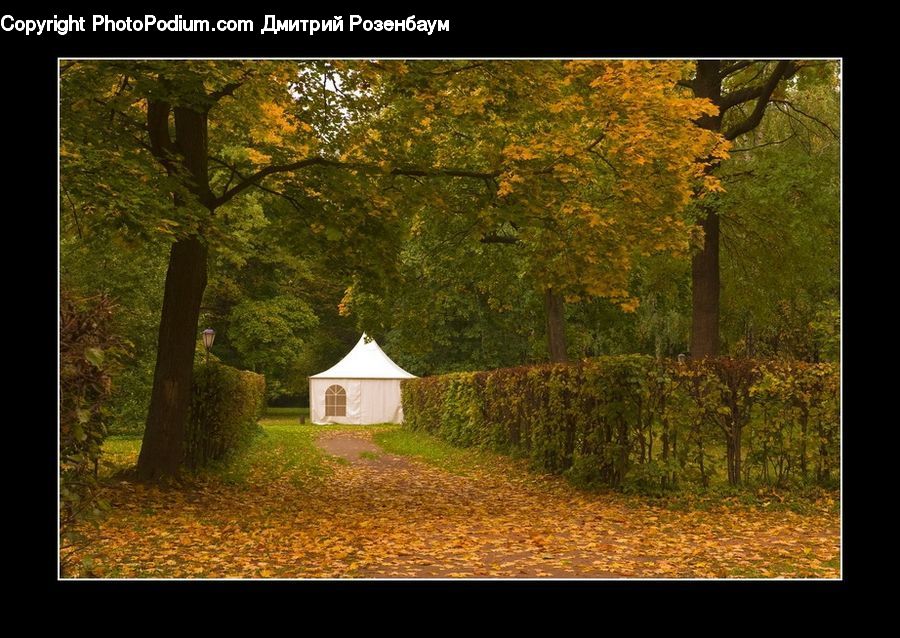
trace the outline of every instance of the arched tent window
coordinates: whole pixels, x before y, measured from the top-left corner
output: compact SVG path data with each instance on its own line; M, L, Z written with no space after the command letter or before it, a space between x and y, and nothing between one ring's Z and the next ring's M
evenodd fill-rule
M332 385L327 388L325 392L325 416L346 416L346 391L342 386L336 385Z

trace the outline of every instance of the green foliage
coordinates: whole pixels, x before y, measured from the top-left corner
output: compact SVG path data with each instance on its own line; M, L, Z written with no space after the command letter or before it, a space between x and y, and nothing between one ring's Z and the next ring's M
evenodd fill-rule
M84 296L100 293L107 295L119 310L112 318L114 332L127 338L130 347L127 356L120 357L111 394L108 400L110 433L134 432L142 430L150 396L150 384L153 378L160 312L168 242L161 240L137 242L127 236L81 221L80 232L76 232L69 201L63 200L62 235L60 243L60 276L63 288Z
M88 299L77 299L64 290L60 296L60 501L59 506L61 542L64 548L78 542L77 536L72 530L74 524L80 520L96 518L101 512L103 504L97 500L98 485L96 476L103 442L107 433L108 403L112 390L111 373L123 351L121 339L112 332L113 318L113 307L108 297L101 295Z
M374 432L373 440L388 453L414 457L458 475L468 475L479 470L498 471L497 456L477 448L463 448L452 445L442 439L420 430L414 431L401 426Z
M838 371L836 365L722 358L710 358L682 363L637 355L591 358L575 364L520 367L473 373L459 373L403 381L402 389L406 428L428 432L458 446L492 449L526 457L540 470L564 475L583 487L620 487L628 491L659 493L685 483L708 486L713 479L784 486L791 484L833 485L839 463Z
M838 130L840 90L835 65L822 64L804 71L779 99L785 99L823 124L797 113L784 103L771 104L761 126L735 141L735 152L715 171L726 191L715 195L722 217L722 352L737 356L788 357L814 361L838 361L840 144L834 133ZM553 259L536 259L535 250L555 250L554 258L563 260L577 250L576 262L586 255L581 241L597 242L589 231L563 248L552 242L526 247L524 227L551 215L545 212L523 222L507 197L502 208L479 201L476 187L461 180L440 189L416 215L399 254L403 267L383 290L354 289L354 313L367 319L378 312L399 364L420 375L528 364L545 360L542 298L534 292L541 285L542 267ZM586 296L566 298L566 318L570 357L582 357L639 352L663 357L688 352L691 320L691 264L686 255L636 253L619 273L632 270L626 289L641 301L635 312L624 312L614 301ZM474 80L462 93L478 91L478 72L466 71L455 76ZM759 67L751 64L741 81L752 80ZM529 193L529 203L540 202L547 193ZM492 238L517 243L481 243ZM484 108L500 109L501 100ZM510 114L494 117L505 123ZM482 94L493 95L485 84ZM437 121L428 127L434 135Z
M736 149L718 172L727 192L721 194L722 274L721 333L726 350L734 355L795 358L811 361L838 361L837 350L829 336L834 330L821 331L831 310L836 314L839 304L840 258L840 92L836 75L837 65L820 67L824 75L817 83L807 76L783 96L794 106L780 103L772 105L759 128L735 141ZM794 107L816 119L809 119L795 111Z
M839 431L834 417L839 411L839 378L830 364L805 365L787 361L772 361L762 368L762 379L753 389L756 401L761 404L760 426L755 434L751 455L766 482L782 486L794 482L811 483L831 486L837 483L840 457Z
M195 365L192 392L192 398L187 426L185 452L185 464L192 469L203 467L212 461L222 460L244 445L258 429L257 420L262 416L265 405L265 376L227 366L212 360L209 365L203 364Z
M229 335L231 344L240 355L243 362L250 367L261 369L260 366L269 366L283 370L296 357L296 353L303 347L303 340L299 335L317 325L317 319L310 307L301 300L291 296L281 296L260 300L244 299L232 309L230 320L232 329Z

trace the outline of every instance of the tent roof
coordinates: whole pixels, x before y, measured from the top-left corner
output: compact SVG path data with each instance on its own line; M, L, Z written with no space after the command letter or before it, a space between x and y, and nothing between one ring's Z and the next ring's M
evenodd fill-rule
M397 379L414 378L415 376L402 369L385 354L374 340L367 342L365 332L353 349L339 362L323 372L311 376L310 378L348 378L371 379Z

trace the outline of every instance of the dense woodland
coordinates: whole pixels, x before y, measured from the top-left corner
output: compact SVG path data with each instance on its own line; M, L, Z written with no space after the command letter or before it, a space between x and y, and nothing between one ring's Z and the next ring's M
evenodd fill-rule
M112 431L146 431L139 469L149 479L175 470L163 460L181 454L193 361L203 327L217 330L212 356L231 366L264 374L270 405L305 405L308 375L333 365L366 330L400 366L419 376L627 353L670 357L718 354L836 363L839 355L840 231L839 66L825 61L392 61L63 61L60 66L61 180L61 286L74 300L103 297L116 341L103 355L111 367L105 422Z

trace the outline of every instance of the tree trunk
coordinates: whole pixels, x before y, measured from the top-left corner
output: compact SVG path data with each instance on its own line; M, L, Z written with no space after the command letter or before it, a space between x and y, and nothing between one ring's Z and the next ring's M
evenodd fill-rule
M703 446L702 431L702 422L698 420L696 423L696 428L698 447L698 458L701 477L701 483L704 488L708 487L708 478L705 469L705 455Z
M717 211L707 207L705 218L700 222L704 233L704 242L703 249L692 257L692 319L691 352L692 359L718 355L719 348L720 271L719 266L719 216Z
M152 480L177 474L183 461L186 417L189 407L197 326L201 301L206 284L207 248L197 236L177 241L171 248L160 324L157 357L149 411L137 468L139 479Z
M728 433L727 444L727 471L729 483L732 485L737 486L741 484L741 445L742 429L733 423Z
M727 478L730 485L735 485L734 476L734 443L733 438L730 434L727 440L726 455Z
M152 480L177 475L184 461L186 421L190 403L194 356L200 307L207 280L207 246L197 234L178 240L171 248L166 279L151 400L137 470L139 479ZM177 176L198 201L187 201L183 195L175 194L172 199L176 207L203 205L211 213L215 206L208 178L208 117L207 112L150 100L148 107L148 127L153 152L171 175ZM169 111L174 114L175 142L169 139ZM177 165L171 158L177 154L179 161Z
M704 233L704 243L702 251L694 255L692 262L692 314L691 357L698 358L717 355L719 350L719 290L720 286L719 263L719 218L717 209L707 205L700 223ZM721 60L698 60L693 92L698 97L710 99L714 104L718 104L721 97L721 81L720 72ZM712 131L721 131L722 114L701 116L696 122L699 127Z
M546 324L550 362L568 362L565 321L565 309L564 298L549 287L545 292L545 304Z
M696 120L696 124L703 129L722 133L726 139L732 140L755 129L761 123L767 105L780 82L791 77L799 70L800 66L784 60L778 62L765 80L748 92L747 85L723 95L722 90L723 79L730 76L735 70L735 65L723 68L721 60L698 60L696 74L691 86L696 97L708 99L720 109L715 115L703 115ZM719 221L718 212L712 205L707 205L700 223L705 233L704 250L693 258L692 269L693 315L691 342L691 355L696 358L718 355L719 346ZM752 101L755 106L737 122L730 122L728 130L722 131L723 111Z
M661 443L662 447L661 456L663 462L664 470L662 480L662 486L664 490L669 487L669 450L669 422L667 417L663 416L661 420L661 427L662 431L661 436ZM661 413L665 414L665 409L664 404L660 404Z
M808 431L809 409L804 407L803 406L801 413L801 431L800 454L800 469L803 482L806 483L808 471L807 462L807 443Z

